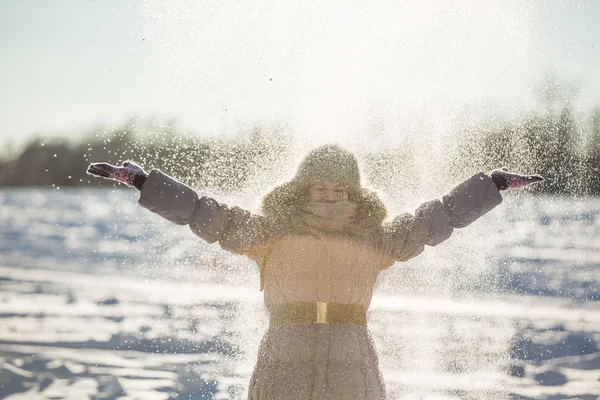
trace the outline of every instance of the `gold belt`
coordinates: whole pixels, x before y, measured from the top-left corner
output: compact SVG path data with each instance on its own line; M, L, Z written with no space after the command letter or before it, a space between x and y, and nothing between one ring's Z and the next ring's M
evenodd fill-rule
M330 302L295 302L273 306L270 315L270 319L272 323L292 322L304 322L320 324L328 323L339 324L358 324L366 327L367 323L366 318L366 309L361 305Z

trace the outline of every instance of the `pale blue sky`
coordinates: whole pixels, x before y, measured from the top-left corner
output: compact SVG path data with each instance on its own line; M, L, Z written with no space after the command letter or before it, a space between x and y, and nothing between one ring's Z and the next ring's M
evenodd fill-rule
M413 110L427 110L434 119L437 110L466 105L490 109L531 107L534 103L531 89L544 71L556 72L568 82L579 82L582 89L576 100L582 109L600 104L600 1L401 1L289 2L266 0L226 3L221 1L101 0L0 0L0 47L2 54L0 81L0 140L11 139L15 144L42 133L81 136L98 124L119 124L132 114L177 119L183 129L210 135L233 133L255 122L287 122L296 129L318 135L323 131L354 134L370 124L374 116L390 119Z

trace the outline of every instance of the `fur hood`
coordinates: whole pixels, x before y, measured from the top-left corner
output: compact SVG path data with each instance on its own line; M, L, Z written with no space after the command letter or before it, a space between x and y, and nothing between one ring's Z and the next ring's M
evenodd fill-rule
M308 195L308 186L292 180L292 181L284 183L274 188L263 197L261 207L263 215L275 221L292 221L299 215L301 206L305 203ZM361 188L357 190L349 190L349 201L355 203L357 207L355 216L351 225L356 228L365 229L379 228L387 216L387 212L386 208L378 195L375 191L365 188Z
M358 161L354 154L340 146L335 144L328 144L316 148L309 152L301 162L293 179L274 188L263 198L261 208L264 215L280 226L285 225L296 227L294 223L301 214L301 208L308 199L309 186L314 183L324 179L331 179L345 186L348 190L349 200L357 206L354 218L347 228L354 231L381 227L383 221L387 216L387 210L377 194L373 191L362 187Z

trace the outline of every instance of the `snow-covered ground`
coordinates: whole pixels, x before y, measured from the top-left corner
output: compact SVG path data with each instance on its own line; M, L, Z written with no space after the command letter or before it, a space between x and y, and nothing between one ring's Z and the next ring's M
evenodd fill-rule
M258 289L258 272L249 262L200 241L185 227L171 225L137 206L134 191L88 190L27 190L0 190L0 399L243 399L260 338L267 321ZM508 196L503 205L436 248L431 248L412 261L392 267L381 276L369 316L370 329L375 340L390 399L568 399L597 400L600 395L600 199L522 198Z

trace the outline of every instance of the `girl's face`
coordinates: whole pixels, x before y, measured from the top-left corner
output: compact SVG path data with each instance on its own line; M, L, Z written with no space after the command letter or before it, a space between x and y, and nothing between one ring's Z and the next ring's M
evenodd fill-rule
M335 203L341 201L349 201L348 192L346 187L330 180L325 180L311 185L309 189L309 201L312 202Z

